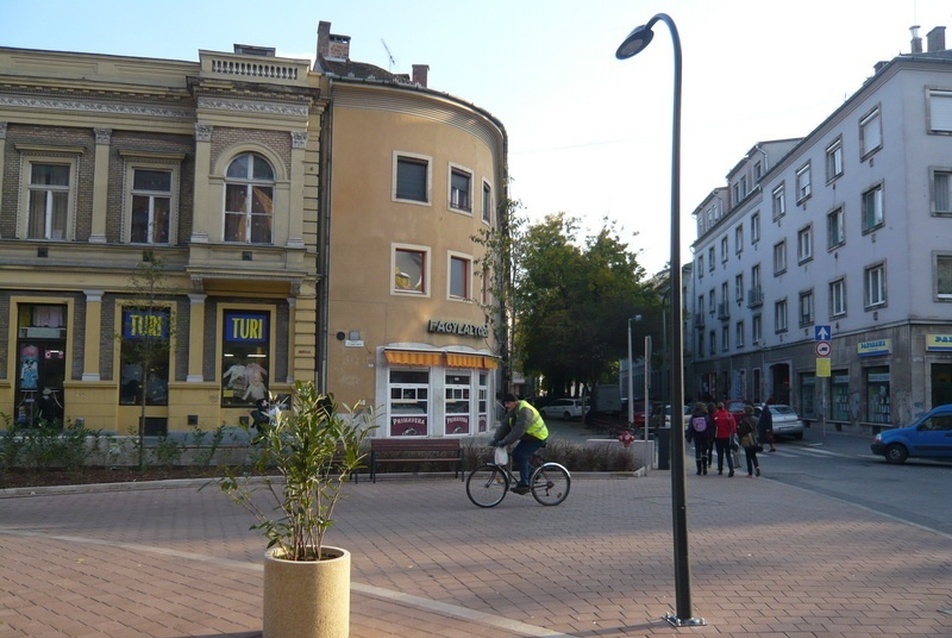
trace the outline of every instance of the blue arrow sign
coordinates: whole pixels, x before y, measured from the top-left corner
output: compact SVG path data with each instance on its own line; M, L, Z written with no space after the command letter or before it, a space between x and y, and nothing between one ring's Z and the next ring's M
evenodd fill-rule
M830 325L814 325L814 341L830 341L832 333L831 332Z

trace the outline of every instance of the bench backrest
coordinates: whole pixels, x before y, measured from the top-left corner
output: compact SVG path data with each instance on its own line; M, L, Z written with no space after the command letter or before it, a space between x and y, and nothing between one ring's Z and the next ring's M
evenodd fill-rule
M371 450L379 452L384 451L398 452L401 451L445 451L456 452L460 450L460 443L458 439L407 439L373 438L371 441Z

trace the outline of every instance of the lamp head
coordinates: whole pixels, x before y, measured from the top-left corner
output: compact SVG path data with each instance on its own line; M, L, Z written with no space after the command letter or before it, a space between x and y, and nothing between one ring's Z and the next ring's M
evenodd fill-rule
M616 52L616 58L622 60L630 58L641 52L651 41L654 35L649 23L648 25L642 25L635 28L625 39L618 48Z

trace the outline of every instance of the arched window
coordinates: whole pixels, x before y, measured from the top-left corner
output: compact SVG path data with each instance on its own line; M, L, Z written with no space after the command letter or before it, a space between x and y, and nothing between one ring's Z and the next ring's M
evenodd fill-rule
M268 244L272 243L272 229L274 186L274 171L269 162L262 156L250 152L239 155L230 163L226 173L225 198L224 241L229 242Z

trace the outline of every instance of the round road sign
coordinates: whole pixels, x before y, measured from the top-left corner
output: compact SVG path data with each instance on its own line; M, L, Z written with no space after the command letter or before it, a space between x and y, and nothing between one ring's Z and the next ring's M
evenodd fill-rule
M832 349L830 343L825 341L815 343L815 352L817 357L824 358L829 358Z

